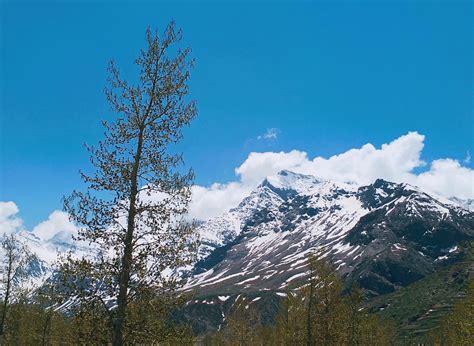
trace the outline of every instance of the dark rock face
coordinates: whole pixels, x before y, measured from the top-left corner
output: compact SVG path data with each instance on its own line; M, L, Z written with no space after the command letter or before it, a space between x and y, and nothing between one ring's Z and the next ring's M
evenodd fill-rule
M258 292L268 290L283 290L291 284L304 282L308 255L317 250L332 260L349 283L357 281L370 296L391 292L418 280L435 271L445 263L455 259L459 242L474 239L474 213L453 202L437 199L410 185L393 183L378 179L373 184L361 187L351 184L343 184L326 181L309 176L283 171L278 176L267 179L235 209L219 218L219 222L211 221L204 224L202 233L204 238L221 239L219 225L234 225L234 231L226 233L226 239L219 244L209 245L208 252L196 265L194 275L189 282L187 289L194 289L200 294L225 294L244 292Z
M372 294L376 295L390 292L399 288L406 286L436 270L445 260L456 253L456 246L462 242L474 238L474 218L472 213L453 206L445 205L426 194L399 185L397 189L384 190L393 196L406 197L391 209L387 207L376 209L362 217L354 228L349 231L345 240L352 245L364 246L366 253L377 253L376 257L368 256L361 262L357 264L349 277L353 281L357 281ZM368 200L367 191L374 190L370 187L363 190L363 199ZM378 180L374 185L385 186Z

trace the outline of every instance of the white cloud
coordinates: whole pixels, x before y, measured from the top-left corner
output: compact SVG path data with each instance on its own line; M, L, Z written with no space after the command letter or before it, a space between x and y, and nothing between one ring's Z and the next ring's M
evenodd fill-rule
M233 182L228 184L221 184L215 183L208 187L194 186L192 190L193 196L192 201L189 207L189 217L201 220L206 220L210 218L221 214L227 211L231 208L238 205L239 202L251 192L253 185L245 185L240 182Z
M316 157L301 170L305 173L316 175L323 178L341 181L352 181L364 184L372 183L375 179L380 178L392 181L401 182L410 182L412 178L412 170L425 164L420 158L424 145L424 141L425 137L415 132L411 132L387 144L383 144L380 149L375 148L372 144L366 144L360 148L356 149L351 149L341 154L333 156L327 159L322 157Z
M288 152L252 152L242 164L234 170L237 176L236 181L225 184L214 184L208 187L198 186L193 187L193 200L190 207L190 216L203 220L218 215L235 206L267 176L275 174L283 169L317 176L326 179L340 181L352 181L362 184L370 184L378 178L396 182L407 182L418 186L424 189L447 197L474 198L474 170L463 166L459 161L447 158L432 161L427 170L419 174L414 173L415 169L427 165L421 159L425 136L415 132L411 132L377 148L370 143L362 146L328 158L320 157L309 159L306 152L295 150Z
M44 240L47 241L53 238L64 241L69 241L76 232L77 228L69 219L69 215L62 211L57 210L49 215L48 219L40 223L33 228L32 233Z
M240 181L245 185L257 186L266 176L272 175L284 169L296 169L308 162L307 153L296 150L294 150L288 153L284 152L270 152L258 153L254 152L250 153L248 157L239 167L235 169L235 173L240 177Z
M281 130L277 128L268 128L264 134L258 136L257 138L258 140L265 139L277 139L278 136L281 132Z
M62 211L56 210L49 215L48 219L40 223L33 228L32 233L43 240L47 241L53 238L57 240L67 241L71 240L72 235L77 231L77 227L71 222L69 220L68 214ZM27 231L24 227L23 221L18 214L19 214L19 209L17 205L11 201L8 202L0 201L0 234L7 234L16 233L20 231Z
M0 235L14 233L21 230L23 227L23 223L22 219L17 216L19 209L15 203L11 201L7 202L0 201Z
M236 180L225 184L215 183L206 187L197 185L193 187L193 196L190 208L190 217L205 220L218 215L234 207L256 187L265 177L273 175L284 169L301 173L314 175L328 180L345 181L352 181L362 184L371 184L377 177L396 182L406 182L416 185L429 192L433 192L448 197L456 196L463 199L474 198L474 170L464 166L457 160L447 158L435 160L427 164L421 160L425 137L417 132L411 132L377 148L370 143L327 158L321 157L309 158L306 152L297 150L286 152L252 152L242 164L235 169ZM32 232L45 241L54 238L67 241L77 229L69 220L67 214L61 211L54 211L47 219L36 226ZM0 202L0 233L8 233L24 230L23 221L18 217L19 209L14 202ZM413 170L427 165L426 171L417 174Z
M430 170L413 177L413 183L429 191L432 191L447 197L453 197L453 196L464 199L470 199L474 198L474 170L462 166L459 161L451 159L440 159L432 162L431 165Z

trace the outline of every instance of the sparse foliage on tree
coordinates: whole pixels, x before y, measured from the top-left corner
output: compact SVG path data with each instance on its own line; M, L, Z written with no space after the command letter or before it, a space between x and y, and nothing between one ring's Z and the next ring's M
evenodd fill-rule
M226 323L221 331L209 336L204 340L206 345L302 345L390 345L394 337L392 325L382 321L375 315L367 313L363 308L363 295L361 290L356 287L345 293L342 280L333 265L320 256L314 255L309 258L308 277L302 284L287 289L274 325L262 326L258 321L259 314L252 302L245 302L244 297L240 297L234 304L231 315L226 318Z
M87 186L86 192L74 191L71 196L64 199L64 208L80 228L77 240L91 244L91 255L78 258L71 255L64 261L61 269L63 277L61 281L82 307L89 307L98 313L90 318L97 318L99 310L110 328L114 346L132 342L138 327L132 319L137 304L147 304L173 292L181 284L176 277L170 274L176 269L190 263L193 259L196 247L196 236L193 226L183 220L190 198L190 185L194 176L191 171L182 173L182 156L170 146L181 140L183 127L187 126L196 117L197 111L195 103L188 100L188 82L193 61L190 57L190 48L179 48L182 34L171 21L162 36L148 29L146 36L146 46L135 61L140 75L135 85L122 77L114 61L109 66L110 76L106 94L115 116L113 120L103 122L105 129L105 139L96 146L88 146L93 167L93 173L80 173Z
M227 316L223 332L224 339L229 341L228 345L237 345L241 346L246 345L252 345L256 344L258 336L261 330L261 323L254 304L244 297L238 296L229 315Z
M23 283L29 276L29 270L36 257L25 244L21 242L15 234L4 234L1 239L1 246L0 250L1 258L0 266L1 283L0 290L2 302L0 321L0 337L4 335L7 324L7 318L12 301L18 301L26 292Z
M353 287L349 293L345 293L343 283L334 266L317 254L309 257L308 280L304 285L288 291L280 313L277 317L275 332L278 336L277 344L286 345L388 345L393 336L390 324L385 325L376 317L365 312L362 305L363 299L363 294L357 287Z

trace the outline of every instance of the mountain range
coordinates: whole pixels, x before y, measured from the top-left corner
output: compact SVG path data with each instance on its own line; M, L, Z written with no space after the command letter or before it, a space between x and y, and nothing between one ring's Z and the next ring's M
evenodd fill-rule
M342 183L284 170L263 180L239 205L218 217L200 223L198 229L201 239L197 263L187 273L188 279L184 291L194 293L195 303L220 306L219 320L229 299L244 293L256 301L262 298L283 296L286 289L305 283L308 255L315 253L331 260L348 285L357 282L369 298L394 292L436 272L459 259L461 243L474 239L474 214L472 201L442 198L405 183L394 183L379 179L365 187L352 182ZM67 250L88 251L77 247L72 241L54 237L46 243L28 232L23 232L22 236L38 255L39 261L32 270L33 281L39 283L49 275L52 262L58 253ZM205 326L201 329L216 328Z
M199 260L186 287L197 292L223 294L239 291L283 290L306 274L308 254L316 252L334 262L340 273L350 281L356 281L372 296L391 292L407 285L429 274L457 255L459 242L474 238L474 213L456 202L428 194L409 184L396 184L379 179L369 186L361 186L351 183L337 183L287 171L281 171L275 176L266 178L258 187L235 208L224 214L201 225L199 229L202 241Z

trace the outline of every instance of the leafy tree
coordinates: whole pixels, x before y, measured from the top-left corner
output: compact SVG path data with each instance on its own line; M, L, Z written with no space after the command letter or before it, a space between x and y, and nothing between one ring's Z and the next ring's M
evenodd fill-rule
M0 320L0 336L5 335L5 328L9 307L10 301L20 299L25 289L22 285L29 276L29 271L30 267L36 259L27 246L19 240L17 236L13 234L8 235L4 234L1 240L1 255L2 257L0 271L1 269L2 289L2 299L3 301Z
M195 102L187 100L189 73L194 61L189 58L190 49L177 47L183 36L172 21L161 36L148 30L146 35L147 45L135 61L139 71L138 85L133 85L122 78L114 61L109 64L110 76L106 96L117 116L112 122L104 121L105 137L96 147L88 146L94 171L90 174L80 173L87 186L87 192L75 191L64 200L64 209L80 227L77 239L91 244L92 254L81 258L70 256L64 261L62 268L64 275L62 282L69 288L69 294L77 296L81 305L93 307L94 312L101 308L112 329L113 345L119 345L134 341L125 337L134 335L128 329L135 325L130 319L130 307L142 299L144 291L167 295L181 283L172 276L163 274L191 263L195 253L196 239L194 228L183 220L190 198L190 186L193 176L193 172L181 173L178 168L183 162L181 154L173 153L170 146L182 139L182 128L190 124L197 114Z
M277 326L276 331L277 337L280 343L284 345L291 345L295 344L300 345L304 345L308 333L306 328L307 324L307 319L306 324L300 323L307 318L307 313L304 300L301 294L294 290L288 289L279 314L276 319Z
M310 257L309 262L310 273L309 280L309 285L303 288L302 293L305 297L307 301L307 345L322 344L341 344L344 340L344 336L343 332L345 327L344 318L346 315L345 306L342 295L343 287L342 281L333 265L316 255Z
M61 341L69 341L71 338L70 318L66 316L60 311L58 309L64 301L63 302L61 292L58 292L59 287L51 282L51 277L39 288L35 290L29 302L27 302L27 313L35 315L34 320L36 321L34 334L37 336L37 343L43 345L58 343Z
M140 344L146 344L152 341L156 343L161 343L192 344L193 338L193 334L190 328L186 325L176 323L173 314L177 306L183 306L186 301L189 297L185 295L181 295L177 298L172 294L162 294L158 296L153 291L148 292L142 292L139 299L135 300L129 307L130 325L128 329L128 339Z
M364 315L361 311L361 305L363 301L363 293L359 286L352 286L350 292L350 293L346 299L347 305L349 323L348 324L348 343L351 345L361 345L362 330L364 322Z
M251 345L255 344L255 340L260 329L261 324L254 304L246 299L245 297L239 296L234 303L233 309L227 318L224 330L225 339L230 340L232 345Z
M48 345L67 344L74 340L71 326L67 317L62 314L51 309L45 309L42 305L26 301L15 303L10 306L8 330L6 335L5 344L20 345Z
M389 324L383 323L375 316L367 314L362 308L363 298L362 291L357 287L352 288L349 295L344 294L343 283L334 266L317 254L309 257L308 277L303 286L288 290L279 315L277 317L276 330L277 340L276 344L287 345L387 345L393 336Z
M384 320L380 319L377 315L363 313L361 316L360 333L358 338L353 340L349 345L392 345L395 340L395 328L392 321Z

